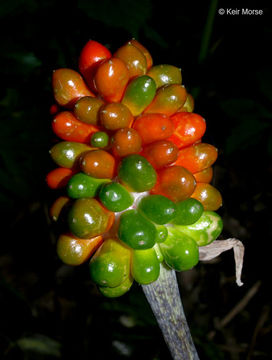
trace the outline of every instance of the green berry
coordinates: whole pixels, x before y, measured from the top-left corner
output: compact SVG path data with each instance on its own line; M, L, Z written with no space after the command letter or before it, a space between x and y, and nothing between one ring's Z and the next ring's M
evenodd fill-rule
M162 263L164 259L163 256L163 255L160 248L158 243L156 243L153 248L156 253L157 258L160 263Z
M67 193L69 197L75 199L88 197L91 198L96 196L101 185L105 183L109 182L109 179L101 179L95 178L83 173L78 173L74 175L73 175L69 181L67 185Z
M156 251L153 248L145 250L134 250L132 253L132 265L131 267L132 275L137 282L141 284L148 284L153 282L157 280L159 276L160 272L160 263L157 257Z
M50 154L54 162L61 167L72 168L75 166L78 160L79 156L83 153L92 149L91 147L85 144L80 143L76 142L65 141L61 141L54 145L50 150Z
M141 199L141 200L138 206L138 210L142 212L144 215L157 224L161 225L169 223L175 216L176 206L174 202L164 196L160 195L150 195Z
M199 246L204 246L209 244L213 241L218 238L218 237L222 231L223 227L223 223L222 219L216 212L210 211L204 211L200 218L193 224L185 226L186 225L175 225L175 228L179 231L189 236L194 239Z
M103 185L100 190L99 195L99 197L103 205L109 210L115 212L119 212L124 210L130 207L133 203L133 198L131 194L120 184L115 182L111 182L111 183Z
M92 279L96 284L100 286L113 287L119 286L128 278L130 273L130 269L131 253L129 249L124 246L121 242L115 239L108 239L102 244L91 259L89 267L90 273Z
M172 221L173 224L182 225L189 225L195 223L201 216L204 210L203 205L197 200L193 198L188 198L188 199L181 201L177 202L176 205L176 211L174 219Z
M109 142L109 137L107 133L105 132L100 131L92 134L91 139L91 144L93 147L104 148L108 146Z
M108 230L108 227L111 222L113 214L105 209L96 199L90 198L83 198L75 200L68 213L68 223L70 231L77 237L86 239L94 237L102 234Z
M129 84L126 89L122 101L122 103L128 107L133 115L134 116L138 116L152 101L156 93L156 84L154 80L148 76L144 75L140 76L134 78Z
M140 214L137 210L128 210L121 215L120 218L118 233L119 238L127 245L134 249L139 250L148 249L153 247L155 243L157 234L157 230L153 223Z
M166 64L161 64L163 65L156 65L152 67L151 68L148 72L147 75L154 79L156 83L156 87L158 88L164 85L177 84L181 84L182 80L181 71L180 69L174 66Z
M154 186L156 182L157 177L156 172L152 166L143 156L136 154L130 155L122 159L119 169L118 176L122 183L129 187L133 191L138 192L142 192L150 190Z
M98 287L101 294L109 298L114 298L119 297L125 294L131 287L133 283L133 279L132 277L128 277L127 279L118 286L114 287L100 286Z
M162 225L155 225L157 230L156 243L160 243L165 241L168 235L168 230L166 226Z
M159 244L164 260L169 267L178 271L185 271L190 269L198 263L199 259L199 252L197 244L192 238L181 232L172 227L168 228L169 235L165 242Z

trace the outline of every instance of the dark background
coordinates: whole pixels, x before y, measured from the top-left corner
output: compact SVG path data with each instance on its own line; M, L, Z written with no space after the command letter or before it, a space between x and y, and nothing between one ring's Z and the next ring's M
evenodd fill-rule
M47 154L54 138L51 130L49 108L52 103L51 76L53 69L64 67L76 69L80 50L89 39L95 39L114 51L134 36L150 50L155 64L168 63L182 68L184 86L195 96L195 111L207 119L207 131L203 140L216 146L219 150L213 184L223 193L224 205L219 211L224 220L223 238L236 237L242 240L246 249L243 276L244 287L236 286L232 251L223 254L215 261L200 264L194 269L179 276L182 298L189 323L201 359L272 359L271 340L272 332L270 291L271 285L271 254L269 248L271 240L271 158L272 154L271 109L272 90L271 47L272 28L271 13L266 3L259 1L236 2L224 1L202 1L159 2L152 0L132 0L104 1L81 0L70 5L61 1L10 0L1 2L0 9L0 77L1 81L0 96L0 164L1 235L0 262L0 359L6 359L119 359L166 360L170 358L158 328L139 286L135 285L129 293L119 299L111 300L102 297L90 281L87 265L74 268L63 265L56 256L54 230L48 219L48 208L57 195L45 186L45 174L55 167ZM263 16L219 15L216 8L263 9ZM234 308L239 310L220 330L217 324ZM243 298L242 307L235 308Z

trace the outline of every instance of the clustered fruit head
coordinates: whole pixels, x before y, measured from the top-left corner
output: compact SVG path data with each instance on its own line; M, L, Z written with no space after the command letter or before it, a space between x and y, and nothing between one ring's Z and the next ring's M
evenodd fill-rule
M141 284L150 284L159 278L161 261L176 271L184 271L190 269L198 263L199 255L198 247L207 245L217 238L223 226L220 216L215 212L222 204L222 198L218 190L210 184L213 174L212 166L217 158L217 148L201 141L206 129L206 123L203 117L193 112L194 100L182 84L181 69L168 64L154 65L149 51L134 38L122 46L112 55L108 49L98 42L89 40L82 50L79 59L79 72L65 68L54 71L52 80L55 103L50 109L53 116L52 128L59 141L50 149L50 154L57 167L48 174L46 179L49 187L62 192L50 209L51 218L60 225L61 233L57 241L57 254L64 263L71 265L79 265L89 260L91 278L98 286L102 294L109 297L117 297L128 291L134 280Z

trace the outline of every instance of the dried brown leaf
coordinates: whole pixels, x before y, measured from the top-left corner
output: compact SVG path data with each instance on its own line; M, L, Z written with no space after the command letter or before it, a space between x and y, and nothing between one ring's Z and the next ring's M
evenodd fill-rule
M242 286L243 284L241 280L241 276L243 264L244 252L244 246L240 240L234 238L230 238L225 240L216 240L210 244L199 248L199 259L202 261L206 261L214 259L222 253L229 250L233 249L234 253L235 265L236 278L236 282L238 286Z

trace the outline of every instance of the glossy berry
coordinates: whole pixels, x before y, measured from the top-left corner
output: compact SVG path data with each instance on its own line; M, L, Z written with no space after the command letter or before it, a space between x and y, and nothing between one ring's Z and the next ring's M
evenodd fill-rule
M189 198L192 194L195 188L196 184L195 180L193 176L189 171L182 167L178 166L171 166L171 167L160 170L158 174L158 181L157 185L153 188L151 192L155 194L160 194L168 197L174 201L181 201Z
M171 117L171 121L173 122L175 129L173 134L168 140L172 141L175 144L180 148L188 146L193 144L202 138L206 130L206 123L203 117L199 115L194 113L181 112L175 114Z
M132 80L128 85L123 96L122 103L128 107L131 112L133 116L137 116L141 114L146 107L151 103L155 95L156 91L156 85L153 79L148 76L144 75L143 76L139 76Z
M185 234L170 226L168 229L169 234L167 239L163 243L159 244L164 260L169 267L177 271L185 271L190 269L198 263L199 259L199 252L197 244L192 238Z
M151 249L141 250L132 250L132 257L131 272L134 279L140 284L146 285L151 283L157 280L159 276L160 272L160 264L155 251L152 247Z
M164 260L163 255L161 251L158 243L156 243L153 248L156 254L158 260L161 264Z
M174 126L169 117L163 114L143 114L138 117L133 124L133 128L138 131L142 139L143 144L148 144L157 141L166 139L172 135L174 131Z
M73 236L69 234L61 234L57 241L57 252L58 256L62 262L68 265L80 265L88 260L91 256L96 251L103 241L102 236L98 236L90 239L80 239Z
M102 63L98 68L95 75L94 79L96 88L98 92L106 101L111 102L116 102L120 101L122 97L129 79L129 73L127 68L123 61L117 58L112 58Z
M218 210L222 205L222 197L219 191L213 186L207 183L197 183L196 187L192 195L191 196L201 202L205 210L209 210L214 211Z
M113 136L111 141L113 153L117 156L123 157L129 155L138 153L141 150L142 142L141 138L139 134L135 129L131 128L122 128L115 132Z
M123 295L128 292L131 287L133 283L133 278L130 276L128 276L121 284L115 287L103 286L98 286L98 288L101 294L106 297L110 298L114 298L119 297Z
M99 194L99 198L102 204L109 210L115 212L119 212L124 210L130 207L133 203L133 198L131 194L120 184L115 182L111 182L111 183L103 185L100 190Z
M93 40L89 40L84 46L81 51L79 59L79 69L81 73L85 73L87 71L94 65L101 62L102 61L111 57L111 54L109 50L104 46L98 42Z
M154 98L151 104L147 108L144 112L147 113L161 113L165 114L169 116L175 113L186 101L187 93L184 87L180 85L174 84L166 85L158 89Z
M177 202L176 205L176 211L174 219L172 221L173 224L182 225L189 225L194 223L199 219L202 214L204 210L203 205L197 200L192 198L188 198L188 199L181 201Z
M155 171L151 164L143 157L137 154L135 155L130 155L122 159L119 167L118 176L121 182L125 185L132 191L143 192L152 189L156 182L157 176Z
M59 167L49 172L46 177L46 181L48 186L52 189L58 189L62 188L66 186L69 180L73 175L73 170L68 168Z
M90 261L89 267L91 278L98 286L113 287L119 286L129 277L130 269L130 251L121 243L116 239L110 238L104 241Z
M114 57L121 59L126 65L128 69L130 78L134 78L134 77L143 75L146 73L147 69L147 63L146 58L142 51L138 48L134 46L131 42L127 42L124 46L120 47L114 54Z
M221 233L223 228L223 222L221 217L216 213L212 211L204 211L200 218L194 223L190 225L186 226L176 226L177 230L185 234L195 240L198 246L205 246L209 244L213 241L216 240Z
M76 199L68 213L68 222L69 228L73 235L80 238L86 239L100 235L108 231L112 224L114 219L114 214L105 209L96 199L89 198Z
M148 220L143 216L136 210L128 210L120 215L120 221L119 225L118 234L119 239L123 241L127 245L132 248L138 250L142 250L151 248L155 245L156 233L157 233L156 228L153 223Z
M194 110L194 99L191 94L187 94L187 97L185 102L183 106L182 106L176 111L179 112L193 112Z
M68 108L72 108L77 100L82 97L87 96L95 96L87 87L83 79L79 73L71 69L65 68L60 68L62 69L54 70L52 78L52 83L54 95L56 102L60 105Z
M155 169L159 169L168 165L169 165L174 162L177 158L178 154L178 150L177 146L170 141L164 140L159 140L161 141L154 142L144 147L142 154L152 165Z
M157 224L161 225L169 223L175 216L176 210L176 206L174 202L167 198L161 195L150 195L141 199L138 205L138 210L146 216L150 220Z
M75 142L74 142L63 141L56 144L51 148L49 152L54 162L61 167L69 168L73 168L77 166L78 164L79 156L84 152L92 150L92 147L88 146L88 145Z
M149 51L140 43L135 39L131 39L133 40L130 40L130 43L139 49L144 55L146 59L147 67L147 69L151 68L151 67L153 64L153 60L151 55Z
M52 122L52 127L55 134L59 137L64 140L78 142L82 142L89 143L92 134L98 131L98 127L88 124L86 124L78 120L72 113L68 111L64 111L57 114L54 118Z
M67 185L67 193L70 198L75 199L84 198L86 197L91 198L96 196L102 184L109 182L109 180L107 179L100 179L92 177L83 173L80 172L71 177Z
M184 148L179 151L178 157L174 164L185 167L188 170L193 173L199 172L213 165L217 158L218 154L217 149L213 146L209 144L205 143L200 143Z
M168 235L168 231L166 226L162 225L155 225L157 230L156 243L160 243L165 241Z
M78 119L83 122L88 124L97 125L99 120L99 111L104 102L102 99L95 97L83 97L77 101L74 107L74 113L77 118Z
M195 173L194 172L194 176L197 182L206 183L210 183L213 177L213 168L211 167L209 167L199 172Z
M98 42L93 40L89 40L85 45L81 51L79 59L79 69L81 73L92 90L95 90L94 82L93 81L94 75L100 63L106 60L111 58L111 54L109 50L104 46Z
M166 64L161 64L163 65L158 65L154 66L148 71L147 75L153 78L156 84L157 88L158 88L165 85L178 84L180 85L182 81L181 70L175 66Z
M109 143L109 137L107 133L102 131L98 131L98 132L93 133L90 140L91 146L100 148L104 148L108 147Z
M114 131L122 128L129 127L130 127L134 119L130 111L124 104L120 103L111 103L104 105L101 109L99 114L100 120L100 125L104 127L105 129Z
M113 178L115 169L115 161L114 157L105 150L100 149L96 150L89 151L83 154L81 158L80 165L81 170L86 174L96 178L101 178L99 179L107 178L109 179Z

